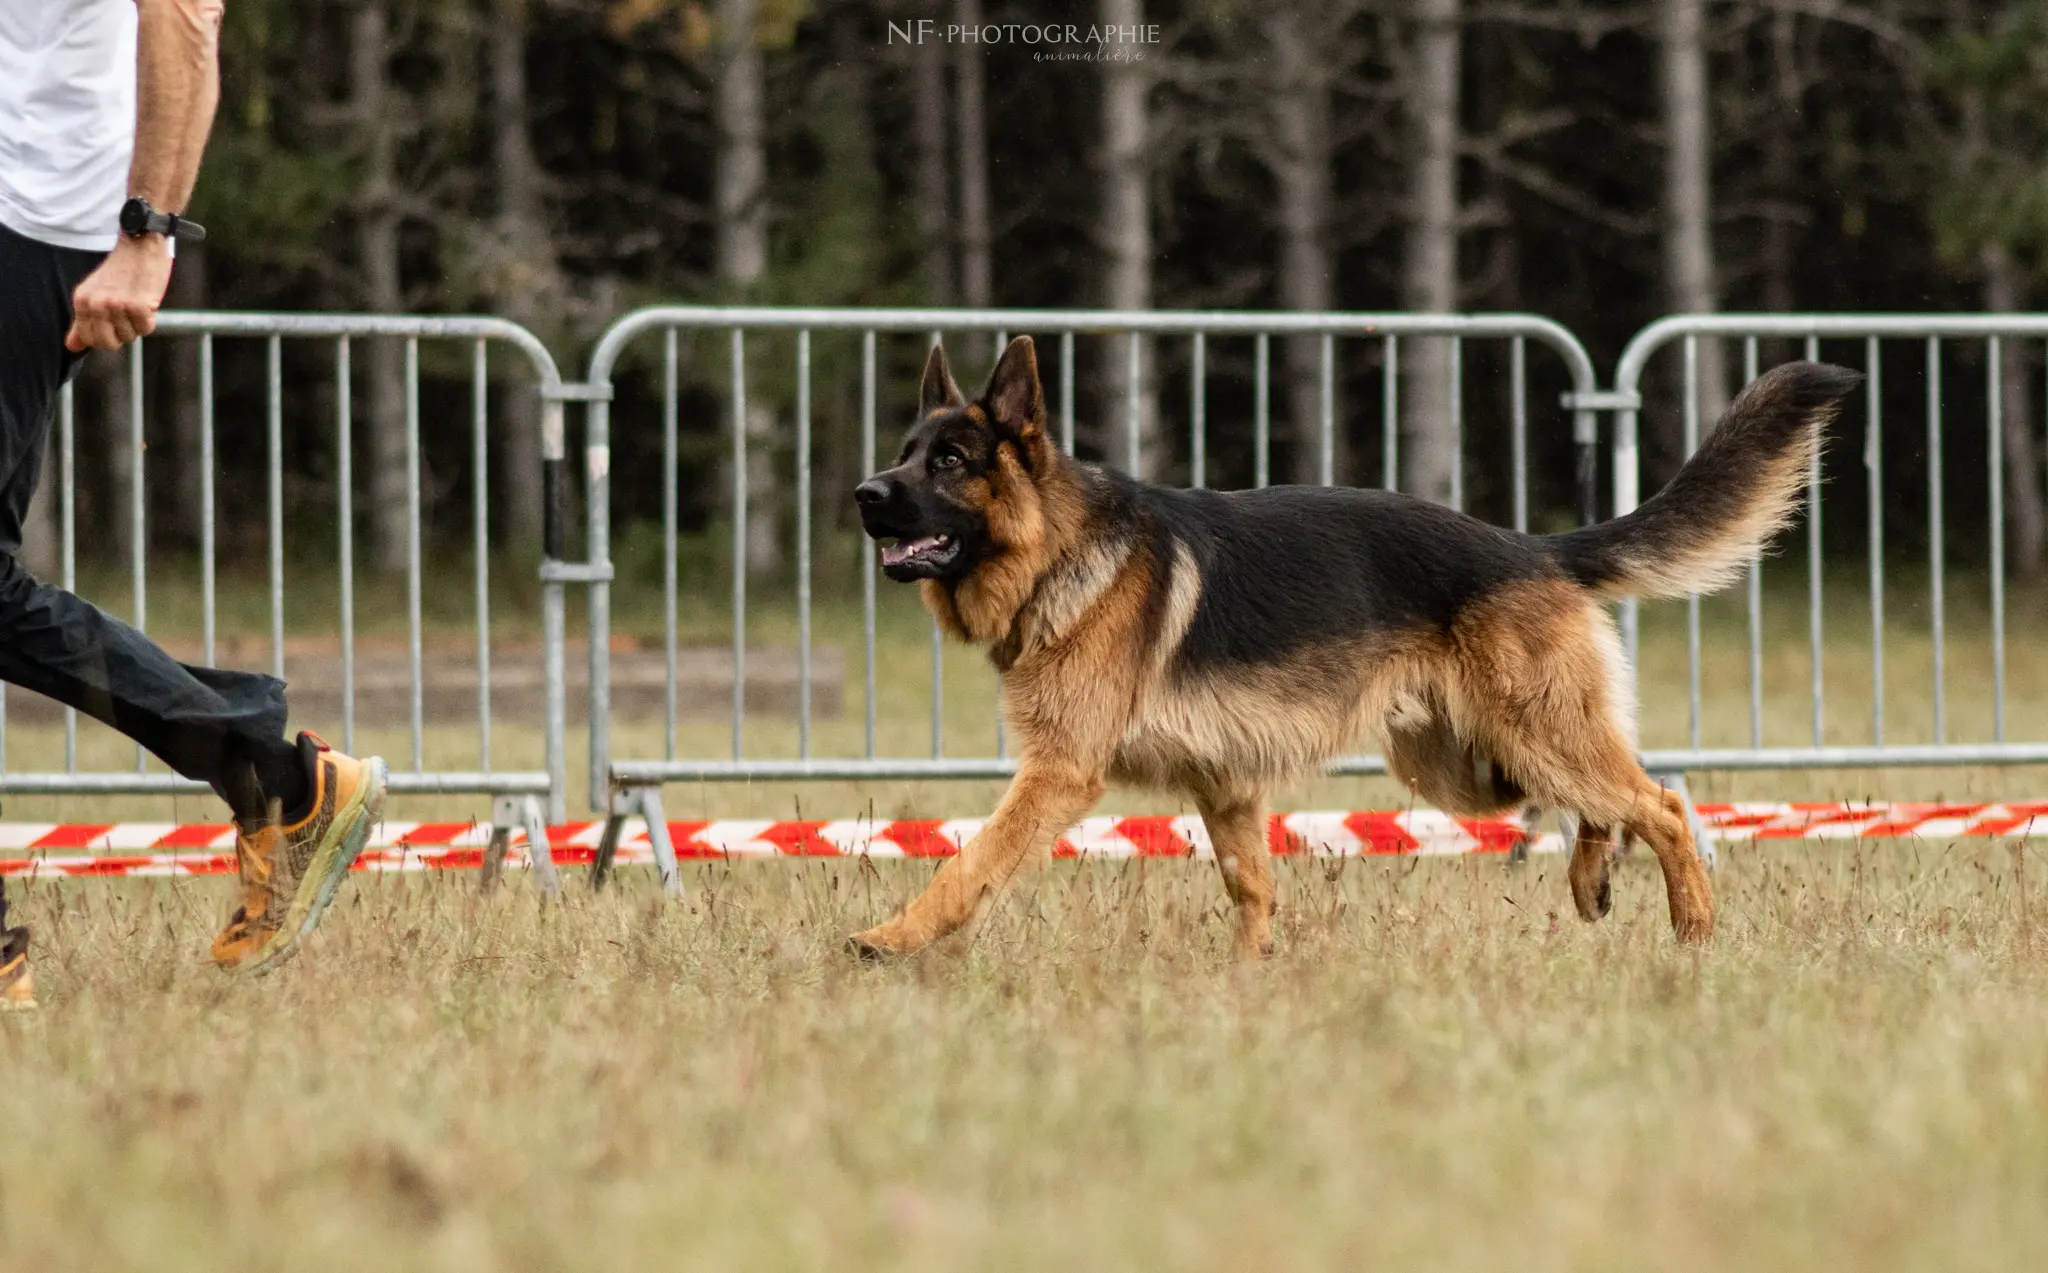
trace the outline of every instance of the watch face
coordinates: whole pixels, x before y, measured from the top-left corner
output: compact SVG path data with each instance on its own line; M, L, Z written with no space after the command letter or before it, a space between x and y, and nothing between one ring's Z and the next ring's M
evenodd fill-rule
M150 211L148 204L140 198L130 198L124 203L119 216L119 226L123 233L130 235L140 235L146 230Z

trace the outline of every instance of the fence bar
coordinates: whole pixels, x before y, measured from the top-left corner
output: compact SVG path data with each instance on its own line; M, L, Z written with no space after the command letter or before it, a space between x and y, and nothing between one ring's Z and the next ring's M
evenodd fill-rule
M1868 565L1872 628L1872 693L1873 745L1884 745L1884 621L1882 430L1881 356L1878 337L1867 337L1866 342L1867 393L1866 464Z
M216 604L217 596L215 522L215 369L213 336L209 333L201 335L199 368L200 482L200 536L203 663L207 666L216 666Z
M421 512L421 500L418 337L407 337L405 351L405 394L406 495L408 512L407 543L407 601L410 672L410 719L412 739L412 769L416 774L424 771L424 729Z
M1144 477L1142 447L1143 420L1143 390L1142 343L1140 333L1133 331L1128 337L1126 391L1127 443L1127 472L1134 477Z
M1513 524L1517 531L1526 533L1528 529L1528 510L1526 364L1525 338L1518 336L1512 339L1510 348L1511 446Z
M1761 575L1761 555L1752 559L1747 581L1747 635L1748 639L1751 743L1752 747L1762 748L1763 734ZM1744 340L1744 386L1755 381L1759 376L1758 343L1754 336Z
M130 432L128 461L130 468L130 549L134 626L138 631L147 632L146 553L147 540L146 523L144 408L144 341L138 340L130 344L129 379ZM146 770L147 753L139 743L135 749L135 771L140 774Z
M663 467L662 488L663 546L664 684L664 755L673 760L677 747L678 609L679 399L679 333L674 326L664 328Z
M1399 428L1398 423L1399 369L1398 338L1390 334L1383 337L1382 425L1383 429L1382 448L1383 488L1389 491L1398 491Z
M937 622L933 620L930 630L931 711L930 722L930 750L933 757L940 757L943 752L943 637Z
M1318 471L1320 486L1332 486L1335 481L1335 373L1334 336L1326 331L1320 338L1319 461Z
M266 343L266 438L269 595L271 615L272 674L281 679L285 677L284 626L283 475L281 337L273 333ZM418 508L415 501L413 515L417 522Z
M811 454L811 332L806 328L797 332L797 403L796 434L797 564L799 747L800 758L810 754L812 685L811 678Z
M1696 749L1701 746L1702 718L1700 597L1694 594L1687 597L1688 691L1689 715L1688 735L1691 746ZM1683 445L1685 458L1690 460L1700 444L1700 408L1699 351L1697 338L1689 336L1683 341Z
M1940 336L1930 336L1927 342L1927 445L1930 547L1930 595L1933 674L1932 689L1935 744L1945 742L1944 627L1944 547L1943 524Z
M1462 384L1462 338L1452 337L1449 347L1448 396L1453 438L1453 461L1450 476L1450 492L1451 506L1461 512L1464 508L1463 455L1464 431L1464 414Z
M2002 347L2000 337L1993 335L1988 342L1987 402L1988 406L1987 471L1989 514L1993 689L1993 737L1995 742L2005 741L2005 665L2004 510L2003 481L2004 458L2002 380Z
M1016 312L983 310L935 311L787 310L664 307L636 312L607 331L592 356L587 385L571 386L577 398L587 394L593 402L608 400L611 390L610 370L629 338L663 325L747 331L770 329L812 334L826 328L863 332L863 452L875 445L866 438L870 417L880 414L879 341L881 332L985 332L995 336L1036 325L1048 337L1058 331L1062 343L1061 405L1063 428L1072 428L1071 386L1079 374L1078 348L1069 356L1066 346L1078 344L1079 335L1126 337L1122 348L1105 342L1101 352L1124 357L1121 403L1126 430L1122 440L1109 428L1100 449L1135 468L1156 467L1160 457L1152 453L1154 422L1145 414L1153 405L1159 383L1145 378L1162 370L1151 363L1162 351L1156 347L1159 337L1184 334L1191 338L1190 361L1188 366L1189 462L1186 480L1209 488L1217 483L1207 430L1210 422L1208 383L1210 338L1219 334L1253 337L1258 362L1254 386L1254 481L1269 485L1273 480L1273 339L1317 337L1322 351L1319 478L1332 484L1338 480L1338 337L1387 337L1415 334L1450 340L1466 336L1524 340L1516 347L1515 441L1525 471L1516 475L1518 512L1523 525L1534 519L1526 465L1537 444L1529 436L1528 338L1555 349L1568 365L1573 391L1589 399L1579 412L1594 412L1597 387L1581 348L1561 328L1530 316L1342 315L1147 314L1134 318L1122 314L1065 312L1024 316ZM869 774L903 764L901 772L922 775L953 767L944 733L949 705L945 693L943 631L935 631L930 657L933 677L931 758L914 761L880 757L880 695L877 683L864 708L863 752L868 756L853 761L857 771ZM701 772L723 776L765 776L793 762L801 773L818 773L841 762L815 755L826 747L814 729L809 743L790 750L791 762L746 758L743 737L730 759L688 763L702 766ZM879 562L870 547L863 583L863 622L879 629ZM971 745L954 746L962 765L1005 768L1005 757L989 755L979 738ZM1395 410L1389 452L1396 472L1386 475L1398 484L1398 385L1392 385L1388 400ZM1462 346L1460 342L1456 392L1459 426L1463 428ZM871 639L874 651L864 650L863 680L869 679L868 661L879 662L879 631ZM607 763L605 771L615 785L633 785L625 770ZM757 515L751 507L736 511L734 534L743 541L746 524L740 519ZM745 427L736 413L734 445L751 445L754 439L741 440ZM1393 360L1392 374L1398 375L1398 345L1390 341L1386 347ZM743 450L735 454L739 482L746 482ZM737 584L746 570L736 542L735 571ZM587 568L594 572L610 565L593 554ZM1378 760L1364 757L1368 767L1358 772L1378 772ZM875 591L873 619L869 619L868 587ZM736 660L744 684L744 652ZM743 702L734 704L743 729ZM815 509L811 509L811 533L816 534ZM666 760L664 772L681 772ZM871 676L878 682L881 669L876 665ZM874 354L869 356L868 337L873 337ZM996 747L1005 745L999 728ZM814 570L816 545L810 545Z
M1642 765L1653 772L1669 773L1702 770L1750 772L1818 768L1881 768L2048 764L2048 743L2011 743L2002 745L1850 747L1842 746L1753 749L1649 750L1639 756ZM742 772L725 762L619 761L612 766L613 778L623 786L639 786L670 782L714 781L879 780L999 779L1013 776L1018 762L988 757L952 759L818 759L751 762ZM1332 776L1383 775L1387 770L1381 756L1355 755L1334 759L1322 772Z
M100 796L124 794L162 796L204 795L212 791L208 785L168 772L91 771L75 774L33 773L0 774L0 795L77 795ZM547 773L496 770L490 773L459 771L416 773L399 770L388 774L388 790L395 795L436 794L530 795L545 796L551 790Z
M330 435L335 439L339 521L341 744L353 751L355 690L351 337L408 340L407 430L412 434L414 479L409 503L415 657L412 683L414 768L391 776L394 791L555 797L563 785L552 776L562 734L551 714L546 740L552 762L548 773L424 772L423 671L421 476L418 339L503 340L518 345L532 362L551 405L570 397L546 348L525 329L496 318L381 315L223 313L169 310L157 315L158 335L191 335L196 341L195 459L201 467L185 494L196 507L176 519L195 517L199 570L196 662L223 658L220 565L221 472L219 336L262 340L263 370L251 383L263 395L258 442L249 456L263 486L257 534L264 536L272 670L283 670L285 641L282 581L285 518L283 342L290 337L335 340L335 417ZM103 529L127 534L135 626L148 631L149 495L147 341L133 343L120 366L128 376L126 426L115 425L114 459L131 467L121 478L127 505ZM76 712L64 709L64 772L51 760L46 772L0 776L0 791L47 794L182 794L206 789L152 765L139 747L133 772L79 772ZM76 396L67 390L58 411L55 447L64 583L77 587ZM551 653L560 649L558 625L549 628L544 644ZM550 668L550 705L559 701L557 668ZM479 684L487 689L487 667L479 666Z
M999 670L996 675L996 699L994 717L995 750L998 757L1006 756L1007 751L1003 710L1002 675ZM994 361L999 364L1008 342L1007 332L996 331L994 342Z
M491 660L490 635L488 489L488 360L486 340L479 338L474 343L472 371L472 482L473 548L477 626L479 766L484 772L491 770Z
M352 402L351 342L345 334L337 339L336 353L338 546L341 658L341 704L344 753L355 752L354 705L354 591L353 568Z
M1262 490L1269 485L1270 473L1270 337L1262 331L1255 338L1254 433L1254 487Z
M731 741L733 757L738 761L743 751L745 704L746 653L745 636L748 496L744 330L734 326L730 338L733 534L732 559L732 649L733 671Z
M930 744L932 757L941 755L943 739L943 636L936 617L931 617L929 624L931 687ZM935 330L930 333L930 343L937 347L942 341L942 332Z
M876 667L877 547L873 541L862 535L864 734L865 755L872 757L876 754ZM861 477L876 472L876 449L877 335L872 328L862 333ZM1064 418L1068 437L1066 449L1071 452L1071 409ZM1072 346L1070 334L1062 336L1063 363ZM1071 387L1070 364L1063 366L1063 381ZM1071 408L1070 392L1063 407Z
M1824 720L1822 558L1823 511L1821 501L1821 456L1817 448L1810 461L1807 506L1811 701L1811 728L1813 745L1818 748L1824 744ZM1805 342L1805 359L1816 363L1819 357L1818 338L1810 335Z
M1062 332L1060 339L1061 362L1060 401L1062 450L1070 456L1074 455L1075 441L1075 334L1071 329Z
M76 590L75 397L72 386L68 381L60 394L59 428L60 504L60 567L63 587L68 591ZM63 710L65 770L69 775L78 773L77 738L77 710L68 706Z
M1199 490L1206 486L1206 337L1205 333L1197 332L1192 339L1190 394L1190 423L1191 486Z

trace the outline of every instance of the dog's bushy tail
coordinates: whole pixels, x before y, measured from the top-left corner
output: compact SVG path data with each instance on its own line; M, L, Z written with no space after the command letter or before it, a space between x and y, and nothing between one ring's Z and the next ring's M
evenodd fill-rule
M1567 574L1602 597L1666 598L1713 592L1735 580L1768 539L1792 520L1826 427L1836 415L1841 401L1862 379L1861 373L1830 365L1798 361L1776 367L1745 388L1695 454L1663 489L1626 516L1545 539Z

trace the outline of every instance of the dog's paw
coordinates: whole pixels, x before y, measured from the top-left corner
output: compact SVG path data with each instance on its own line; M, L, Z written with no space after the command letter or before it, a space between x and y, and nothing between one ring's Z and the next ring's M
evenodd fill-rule
M1705 910L1673 915L1673 927L1675 936L1682 945L1699 945L1707 943L1713 936L1715 924L1712 910Z
M847 951L865 964L878 964L898 958L905 953L883 933L879 927L849 936L846 941Z
M1598 921L1610 914L1612 906L1612 887L1606 864L1601 862L1597 879L1584 879L1581 872L1574 871L1571 883L1575 906L1581 918L1588 922Z

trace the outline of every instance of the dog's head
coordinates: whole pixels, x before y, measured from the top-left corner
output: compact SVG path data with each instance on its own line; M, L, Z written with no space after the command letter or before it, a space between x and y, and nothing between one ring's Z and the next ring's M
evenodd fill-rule
M942 348L933 347L922 377L920 419L911 427L894 466L861 482L854 492L865 532L874 539L895 541L882 549L883 570L891 579L955 581L968 577L995 555L1014 545L1022 505L1037 512L1031 483L1057 460L1045 430L1044 401L1031 338L1021 336L1009 343L979 398L966 402L950 373Z

